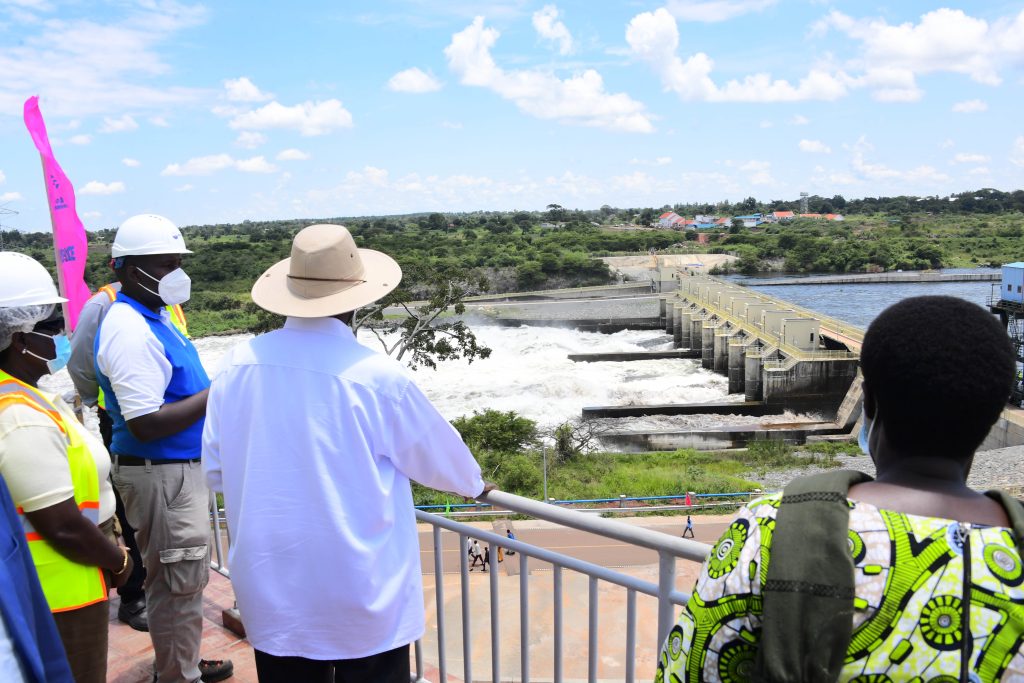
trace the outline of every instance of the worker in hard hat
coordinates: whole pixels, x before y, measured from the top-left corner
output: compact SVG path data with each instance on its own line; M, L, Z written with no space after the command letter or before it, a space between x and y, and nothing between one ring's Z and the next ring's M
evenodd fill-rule
M121 289L121 282L114 281L101 287L84 305L80 313L74 333L71 338L71 357L66 367L84 406L97 408L100 435L106 448L111 449L112 433L112 421L106 409L106 397L96 381L94 352L96 335L100 324ZM144 593L145 568L135 540L134 529L125 517L123 501L115 487L116 515L121 527L123 536L131 554L134 568L128 580L117 589L120 600L117 615L119 620L140 631L148 631L148 618ZM184 334L188 335L185 315L180 304L165 307L170 321Z
M209 496L200 464L201 440L210 380L191 341L173 323L165 307L179 305L190 299L191 281L181 267L182 255L190 253L178 228L164 216L140 215L128 219L118 228L112 248L113 268L122 287L99 326L95 349L96 377L112 422L113 483L120 491L129 523L133 526L147 573L145 587L149 630L156 657L157 681L166 682L220 681L232 674L232 662L225 660L202 660L199 653L202 631L202 591L209 579Z
M0 471L10 491L24 530L23 542L28 544L44 594L55 620L75 682L105 682L109 617L107 598L109 585L121 585L132 572L132 560L126 548L118 544L114 529L114 494L109 481L110 458L102 443L79 423L70 407L59 396L39 387L39 379L65 367L70 351L59 304L67 300L59 296L49 272L32 258L20 253L0 252ZM5 620L10 630L19 620Z

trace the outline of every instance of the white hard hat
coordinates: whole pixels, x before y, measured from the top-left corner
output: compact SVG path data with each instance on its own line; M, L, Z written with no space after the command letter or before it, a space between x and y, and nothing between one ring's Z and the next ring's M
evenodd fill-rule
M60 296L51 276L44 266L32 258L22 253L0 251L0 308L10 308L35 305L63 303L68 300Z
M133 255L174 254L193 253L187 249L183 238L178 228L167 218L151 214L143 214L127 218L118 229L112 247L112 258Z

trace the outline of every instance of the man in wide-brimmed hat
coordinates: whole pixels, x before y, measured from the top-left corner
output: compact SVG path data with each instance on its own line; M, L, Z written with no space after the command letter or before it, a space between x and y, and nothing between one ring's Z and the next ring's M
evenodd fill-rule
M409 644L424 635L424 617L419 550L409 479L471 498L487 490L480 469L454 428L438 413L397 362L358 343L350 326L355 310L387 295L400 283L401 268L382 252L358 248L347 229L337 225L312 225L296 234L290 257L269 268L251 289L254 303L267 310L288 317L283 328L242 343L229 352L211 389L203 438L203 460L210 488L223 492L232 536L230 561L233 585L248 637L255 649L259 681L409 681Z

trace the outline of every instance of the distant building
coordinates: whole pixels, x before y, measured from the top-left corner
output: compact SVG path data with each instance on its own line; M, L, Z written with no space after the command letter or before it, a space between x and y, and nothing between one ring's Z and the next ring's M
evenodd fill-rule
M795 216L794 211L775 211L770 214L770 220L776 222L793 220Z
M735 216L731 220L741 220L744 227L751 228L755 227L760 224L766 222L763 215L759 213L747 215Z

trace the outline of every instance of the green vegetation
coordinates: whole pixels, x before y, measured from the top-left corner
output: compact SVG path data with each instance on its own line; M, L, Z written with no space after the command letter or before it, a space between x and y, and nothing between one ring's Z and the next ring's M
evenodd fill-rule
M484 283L473 290L496 292L605 284L612 278L608 266L597 257L623 254L713 252L739 256L739 271L827 272L989 266L1021 259L1024 233L1024 189L1008 193L984 189L945 197L892 197L856 199L809 197L810 212L841 212L846 221L803 219L751 229L736 225L708 236L709 244L697 244L696 232L650 229L661 212L673 210L681 215L712 214L721 216L798 209L798 201L760 202L751 197L737 203L683 204L662 207L620 208L605 206L591 211L570 210L553 203L543 212L486 212L274 221L246 221L237 225L186 226L183 231L193 252L184 265L193 280L193 299L186 305L192 336L269 329L279 322L251 305L248 294L253 282L270 265L288 255L293 234L315 221L347 224L360 246L382 250L396 258L408 274L403 283L405 301L436 297L440 280ZM90 254L86 277L93 289L109 281L109 245L116 231L108 229L90 233ZM2 232L4 248L22 251L52 267L53 255L50 233ZM433 353L439 357L452 350L443 345ZM423 342L424 348L445 340L440 337Z

